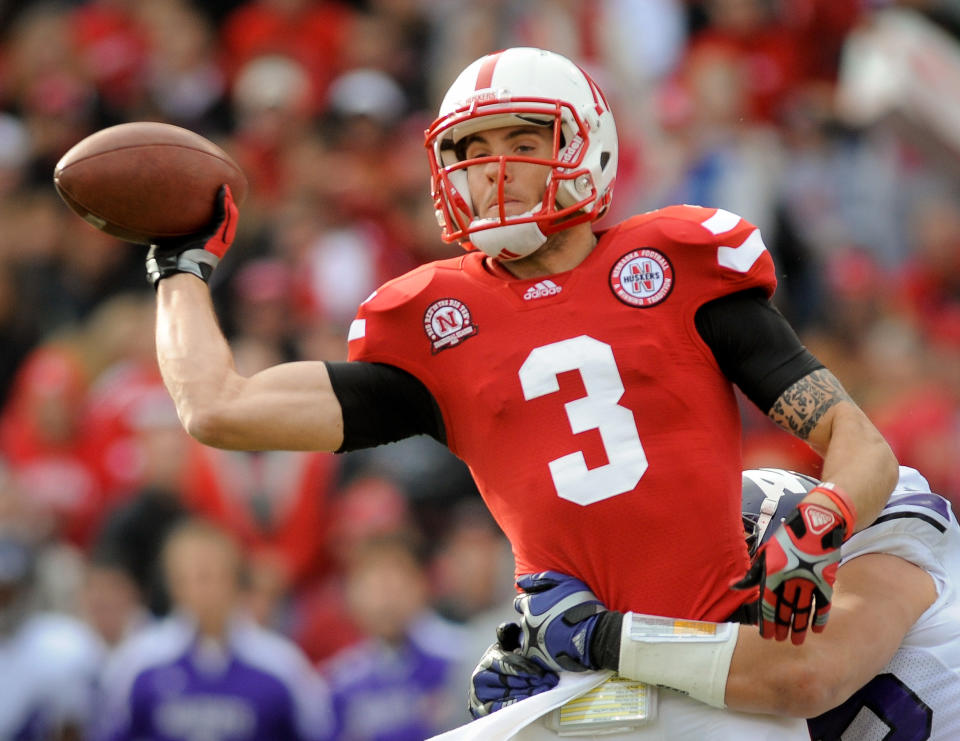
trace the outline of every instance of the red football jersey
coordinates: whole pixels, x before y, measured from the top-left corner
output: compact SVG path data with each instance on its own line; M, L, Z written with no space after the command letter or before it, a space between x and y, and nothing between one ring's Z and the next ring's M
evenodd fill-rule
M388 363L414 374L433 393L443 414L449 448L468 464L488 507L511 542L519 574L555 569L582 578L611 609L708 620L724 620L750 595L729 588L749 567L741 521L740 422L733 389L695 328L694 315L701 304L726 294L760 286L772 295L776 282L773 263L755 226L727 211L689 206L676 206L634 217L603 233L594 251L574 270L534 280L516 280L476 252L426 265L386 284L362 304L350 332L350 359Z

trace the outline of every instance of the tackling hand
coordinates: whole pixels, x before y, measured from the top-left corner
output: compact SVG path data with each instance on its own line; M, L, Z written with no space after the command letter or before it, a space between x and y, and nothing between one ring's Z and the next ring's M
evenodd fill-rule
M471 683L468 699L470 715L476 719L532 696L551 689L557 685L559 678L558 673L544 668L518 653L520 626L515 623L503 623L497 629L498 641L487 648L471 677Z
M751 567L744 578L732 585L736 590L760 586L760 633L765 638L775 637L779 641L785 639L789 633L794 644L799 645L804 641L811 613L816 605L812 626L813 632L821 632L827 623L834 584L841 555L840 547L847 534L848 524L842 515L817 504L801 502L795 511L786 518L770 539L758 550Z
M238 210L228 185L222 185L217 194L209 230L202 233L171 239L152 245L147 254L146 263L147 279L155 288L160 279L176 273L192 273L206 282L221 259L231 246L235 236L238 217Z
M523 615L521 653L546 668L555 671L583 671L600 668L591 654L591 641L601 615L606 609L585 583L575 578L556 572L549 571L521 577L516 583L524 592L515 598L514 608Z

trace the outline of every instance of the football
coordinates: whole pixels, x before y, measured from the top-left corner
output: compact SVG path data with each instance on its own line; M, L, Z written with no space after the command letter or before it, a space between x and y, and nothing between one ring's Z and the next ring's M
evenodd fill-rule
M227 153L206 138L185 128L158 122L132 122L105 128L86 137L67 151L55 167L53 179L57 192L71 209L94 227L123 240L147 244L163 239L197 233L211 221L217 191L222 184L228 184L238 206L247 195L247 180L241 169Z

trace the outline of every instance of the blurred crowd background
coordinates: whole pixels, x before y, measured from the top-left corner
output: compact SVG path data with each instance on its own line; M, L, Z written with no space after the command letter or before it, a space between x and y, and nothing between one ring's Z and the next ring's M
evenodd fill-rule
M465 721L468 674L500 621L511 617L512 557L461 463L435 442L419 439L349 455L223 452L203 447L184 434L157 372L152 343L153 293L143 279L143 247L115 241L81 221L59 201L50 179L57 160L81 138L103 127L131 120L160 120L193 129L222 145L244 169L251 183L236 242L211 282L220 319L244 374L290 359L344 359L346 330L359 302L382 282L427 260L456 255L459 247L442 244L430 199L423 135L449 83L473 58L514 44L547 47L579 61L604 88L618 122L621 162L610 222L678 201L727 208L758 224L779 268L778 306L886 435L902 463L919 468L939 493L960 501L960 8L948 0L203 0L101 0L0 2L0 655L0 739L28 718L36 738L87 738L104 705L78 688L104 684L102 670L163 615L241 612L316 668L328 738L416 740ZM817 457L744 404L744 463L817 473ZM215 555L162 559L166 537L185 528ZM27 629L45 621L57 628L59 659L44 648L19 649Z

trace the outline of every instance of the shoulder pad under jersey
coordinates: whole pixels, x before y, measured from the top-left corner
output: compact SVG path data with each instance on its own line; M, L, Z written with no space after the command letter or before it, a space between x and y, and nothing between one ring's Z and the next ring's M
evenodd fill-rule
M389 281L381 286L362 302L358 311L358 317L365 313L390 311L408 302L420 294L431 284L438 272L447 269L457 269L466 255L451 259L427 263Z
M714 274L729 285L730 290L739 290L754 286L763 287L769 296L773 294L776 286L775 270L772 259L764 244L759 228L739 215L723 209L686 205L674 205L643 214L624 222L625 229L636 228L655 229L664 239L665 243L675 247L671 257L686 259L694 255L706 257L710 263L701 263L702 271L716 270ZM694 253L682 250L686 246L702 249Z
M960 528L947 500L931 492L903 491L897 490L891 496L887 504L872 525L853 535L842 547L842 563L866 553L885 553L899 557L914 563L935 576L943 569L943 564L950 559L947 549L960 547Z
M449 297L447 292L457 293L464 274L463 262L471 256L467 254L446 260L432 262L419 267L384 284L361 304L348 332L348 359L390 363L410 372L415 372L409 367L410 343L413 336L424 338L424 313L429 295L438 301ZM461 305L457 300L453 304Z

